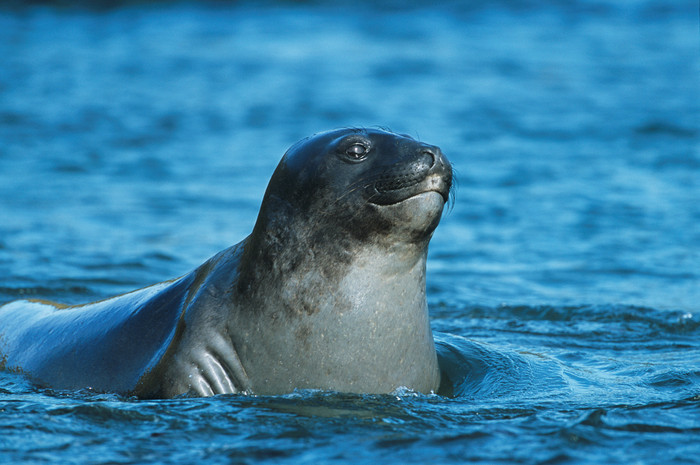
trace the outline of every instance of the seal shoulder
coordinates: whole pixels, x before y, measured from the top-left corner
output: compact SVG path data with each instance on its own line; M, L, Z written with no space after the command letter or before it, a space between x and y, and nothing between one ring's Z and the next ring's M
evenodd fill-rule
M250 380L242 363L228 329L231 309L222 303L229 302L239 272L239 265L247 239L213 257L195 271L187 303L176 332L157 364L140 380L135 393L142 397L172 397L184 394L203 396L238 393L251 391Z
M83 388L149 397L168 397L188 393L200 395L240 392L249 389L247 378L230 338L224 333L225 314L215 312L220 306L220 298L229 291L220 287L220 277L236 275L243 241L211 258L195 270L185 276L93 303L71 306L39 300L19 300L0 306L0 368L23 373L39 384L61 389L76 389Z

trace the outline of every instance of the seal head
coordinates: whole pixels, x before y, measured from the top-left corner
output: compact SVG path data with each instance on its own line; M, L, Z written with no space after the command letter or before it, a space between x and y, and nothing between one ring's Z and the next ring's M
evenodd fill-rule
M334 242L359 241L427 241L439 222L444 204L448 200L452 179L451 166L438 147L419 142L409 137L378 130L339 130L322 134L299 142L286 153L270 181L256 227L256 232L290 233L289 228L279 224L281 219L287 225L294 222L296 235L320 235L334 238Z

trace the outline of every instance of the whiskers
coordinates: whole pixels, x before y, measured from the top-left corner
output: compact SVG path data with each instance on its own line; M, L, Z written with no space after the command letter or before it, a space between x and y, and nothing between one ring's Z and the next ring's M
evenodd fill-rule
M337 204L344 199L349 195L361 189L363 190L368 188L374 185L381 177L383 173L375 174L374 175L366 176L348 185L342 193L337 197L333 203L333 205ZM375 196L380 195L377 191L367 200L371 200Z
M458 174L453 164L449 162L452 174L452 178L449 193L448 200L446 204L446 207L443 211L443 216L449 215L452 211L456 202L456 192L458 184Z

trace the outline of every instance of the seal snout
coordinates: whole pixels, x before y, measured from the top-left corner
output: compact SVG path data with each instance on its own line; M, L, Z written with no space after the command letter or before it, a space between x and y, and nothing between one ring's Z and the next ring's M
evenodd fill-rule
M430 157L431 161L431 167L435 164L436 160L436 153L442 156L442 154L439 148L437 147L436 147L427 146L422 149L421 155L425 156L426 157Z
M430 154L433 158L433 162L428 176L433 175L434 180L430 183L435 187L433 189L440 193L447 203L452 185L452 166L451 164L444 155L439 147L433 146L424 149L424 153Z
M416 159L409 163L405 163L395 164L381 174L375 186L379 192L385 192L394 191L413 186L421 182L428 174L435 163L434 155L430 152L424 151Z
M405 155L396 162L385 169L378 177L374 185L377 194L371 199L372 203L383 205L394 204L419 194L427 192L438 192L447 203L452 181L452 170L450 164L442 153L439 147L424 144L420 144L411 148L412 154Z

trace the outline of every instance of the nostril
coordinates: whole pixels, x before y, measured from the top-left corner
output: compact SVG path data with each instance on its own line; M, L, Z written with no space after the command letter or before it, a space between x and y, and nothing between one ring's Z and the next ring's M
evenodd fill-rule
M436 161L436 155L435 151L431 148L423 148L422 152L421 152L423 156L428 157L430 157L429 167L435 166L434 165Z

